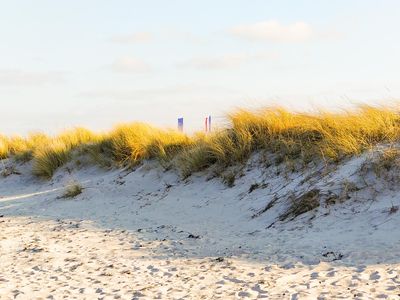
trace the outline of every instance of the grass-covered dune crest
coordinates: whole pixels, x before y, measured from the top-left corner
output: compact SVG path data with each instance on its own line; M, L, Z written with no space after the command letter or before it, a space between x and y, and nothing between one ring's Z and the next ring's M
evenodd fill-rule
M335 112L322 111L311 113L292 112L281 108L265 108L254 111L242 109L228 114L229 126L209 134L199 133L188 135L175 130L160 129L143 123L120 124L107 133L95 133L83 128L77 128L65 131L55 136L50 136L40 133L31 134L26 137L0 135L0 159L11 157L19 161L32 161L34 175L50 179L56 170L76 156L87 154L91 158L91 162L105 166L120 166L135 165L146 159L156 159L166 167L176 167L184 177L215 164L225 167L245 161L254 151L264 151L275 154L275 161L297 161L307 163L316 160L323 160L327 162L334 162L348 156L357 155L380 144L394 144L400 141L400 110L396 107L378 107L362 105L350 110Z

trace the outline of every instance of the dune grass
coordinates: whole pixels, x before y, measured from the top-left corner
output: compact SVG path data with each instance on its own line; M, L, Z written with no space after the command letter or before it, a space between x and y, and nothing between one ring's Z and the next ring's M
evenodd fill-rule
M239 110L229 115L232 126L201 141L181 155L181 165L186 175L208 167L213 164L217 163L227 166L247 159L252 152L260 150L265 150L276 155L277 162L292 160L299 160L307 164L313 160L337 161L347 156L356 155L378 144L399 142L400 136L400 116L397 110L388 108L380 108L368 106L360 106L353 110L339 113L321 112L308 114L290 112L283 109L265 109L257 111Z
M33 160L33 171L36 175L50 179L56 170L73 158L74 154L87 154L97 163L104 165L133 166L146 159L156 159L162 163L172 165L179 169L184 177L207 168L215 164L224 167L244 162L253 152L263 150L274 155L277 163L292 160L308 163L317 160L323 160L327 162L334 162L348 156L357 155L379 144L392 144L400 141L400 112L395 108L360 106L352 110L337 113L321 111L316 113L297 113L278 108L261 109L257 111L239 110L227 116L232 126L216 131L211 134L197 133L190 136L174 130L165 130L141 123L124 124L117 126L108 133L98 134L82 128L73 129L52 137L41 134L32 134L25 138L0 136L0 158L11 157L21 161Z
M0 135L0 159L3 159L8 157L9 156L8 139L8 138L2 135Z
M74 198L81 194L82 194L84 188L83 187L79 182L71 182L65 189L64 193L62 194L61 198L67 199Z
M38 176L46 178L51 178L56 170L72 159L73 151L85 145L90 145L99 142L103 138L101 134L96 134L84 128L76 128L74 129L65 131L55 137L40 141L41 143L33 148L33 173Z
M18 136L7 137L0 135L0 158L5 158L11 156L18 161L25 162L31 160L33 157L33 153L38 146L46 144L49 139L49 137L44 134L40 133L31 133L26 138Z
M114 159L121 164L135 164L145 159L150 159L155 158L164 161L169 160L176 154L184 148L192 144L191 139L186 135L180 132L172 130L162 130L143 123L133 123L118 126L113 130L107 138L110 142L108 143L112 148Z

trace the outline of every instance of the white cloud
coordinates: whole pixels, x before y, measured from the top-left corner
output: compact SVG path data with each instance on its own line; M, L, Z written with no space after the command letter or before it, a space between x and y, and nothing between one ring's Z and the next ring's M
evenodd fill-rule
M128 44L133 43L145 43L150 41L153 39L153 35L149 32L137 32L132 34L115 36L116 37L111 38L111 41L118 43Z
M0 86L11 86L30 85L34 86L39 85L59 83L65 81L64 74L61 72L34 72L26 71L15 69L8 69L4 70L0 70Z
M110 67L112 71L119 72L132 72L143 73L148 72L152 69L151 68L148 64L141 60L133 57L131 57L125 56L127 57L123 57L116 59Z
M279 22L275 20L270 20L261 22L233 27L230 31L232 35L239 37L251 40L265 40L277 42L302 42L307 41L311 39L315 36L315 32L311 25L304 22L298 22L286 25L284 25Z
M240 53L236 54L228 54L218 57L200 57L189 60L178 65L180 67L187 67L199 69L229 69L238 67L247 63L263 60L275 60L280 56L276 53L270 52L259 52L261 53L251 54Z

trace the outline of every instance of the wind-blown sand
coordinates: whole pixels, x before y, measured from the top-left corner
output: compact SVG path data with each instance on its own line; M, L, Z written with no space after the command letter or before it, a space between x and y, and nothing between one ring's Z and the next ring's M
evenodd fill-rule
M327 173L318 167L297 173L286 173L274 167L260 168L256 156L242 171L233 188L227 188L218 178L207 178L207 172L182 181L173 171L165 172L148 162L134 171L120 170L105 172L93 167L80 169L70 165L60 170L49 183L31 177L29 164L17 166L18 173L0 179L0 229L0 299L295 299L400 299L400 218L396 208L399 203L397 187L375 177L369 172L360 173L360 167L369 156L351 159ZM314 189L320 190L322 203L335 193L339 194L351 183L353 187L337 204L322 204L319 208L282 223L279 218L287 209L292 197ZM84 187L83 193L74 199L59 199L64 187L72 179L81 182ZM14 164L5 160L4 169ZM248 190L255 183L259 184L256 190ZM266 209L271 200L274 205Z

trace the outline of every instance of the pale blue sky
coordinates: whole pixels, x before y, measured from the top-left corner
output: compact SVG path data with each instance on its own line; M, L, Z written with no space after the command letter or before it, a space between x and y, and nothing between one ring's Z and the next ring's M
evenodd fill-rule
M140 120L163 126L176 127L176 118L183 115L188 129L201 129L205 115L221 116L238 106L256 107L275 103L295 109L307 109L311 106L341 107L355 101L376 102L400 98L400 34L400 2L385 0L318 0L269 1L265 0L201 0L138 1L74 0L67 1L41 0L10 1L0 0L0 15L0 132L9 134L40 130L52 132L76 125L80 125L101 130L110 128L114 123Z

